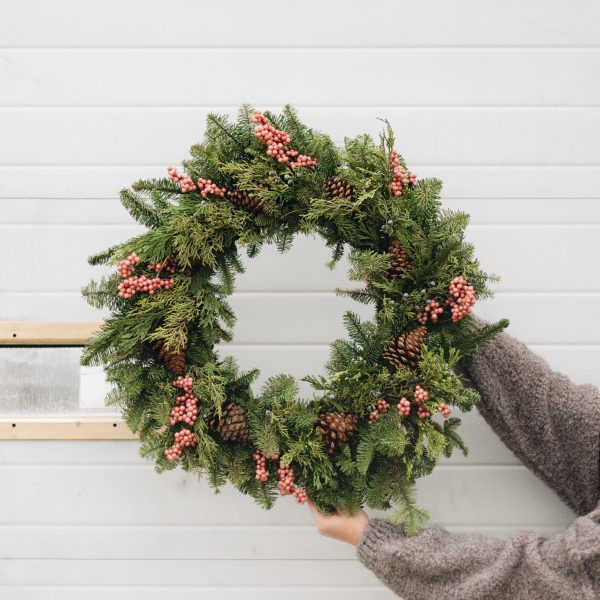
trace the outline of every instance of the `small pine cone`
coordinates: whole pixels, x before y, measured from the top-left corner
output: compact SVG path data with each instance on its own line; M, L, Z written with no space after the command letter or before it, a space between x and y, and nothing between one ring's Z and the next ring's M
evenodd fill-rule
M181 375L184 373L186 362L186 349L185 347L175 350L169 349L165 347L163 342L160 340L155 343L153 348L157 358L157 360L164 364L168 369L177 375Z
M409 332L404 333L391 340L388 346L383 352L383 357L395 367L399 368L403 366L413 368L418 364L427 332L426 326L420 326Z
M330 199L337 198L341 198L352 199L354 195L354 190L353 186L338 177L331 177L326 180L325 189L326 196Z
M226 198L235 205L248 211L248 212L255 213L260 212L262 205L261 201L257 198L250 195L247 191L234 188L226 191Z
M223 404L221 417L219 418L215 410L211 409L207 416L210 427L216 431L224 441L229 441L248 442L250 438L250 431L248 422L245 416L244 410L238 405L228 400Z
M414 265L408 256L404 248L397 239L392 239L389 245L388 252L390 256L390 267L388 271L389 277L398 277L410 270Z
M336 412L321 413L317 422L317 430L323 435L325 444L329 454L333 453L336 447L341 444L347 443L357 430L358 424L358 418L355 414Z

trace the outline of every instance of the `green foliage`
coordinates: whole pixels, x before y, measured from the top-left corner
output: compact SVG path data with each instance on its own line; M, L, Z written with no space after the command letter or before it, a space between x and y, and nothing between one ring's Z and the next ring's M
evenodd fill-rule
M234 123L223 115L209 115L204 141L194 146L182 168L192 180L209 179L218 186L246 192L262 203L260 211L250 212L224 198L195 192L182 193L177 183L167 178L139 181L121 193L121 204L147 231L88 259L91 264L115 265L134 251L141 258L135 274L156 277L149 264L176 256L176 273L157 275L174 279L171 288L126 299L116 294L121 278L116 274L91 282L82 292L88 303L111 314L83 352L82 364L103 365L113 388L106 401L121 410L128 425L141 436L141 454L154 461L158 472L180 467L204 476L217 490L228 482L266 508L272 507L277 495L277 467L288 464L294 471L296 485L305 490L321 510L354 512L363 504L379 509L396 508L393 519L414 534L428 515L415 505L414 480L431 472L442 455L449 456L453 450L467 451L458 431L460 419L418 418L414 401L409 416L400 416L396 407L400 398L414 399L415 385L423 386L430 396L422 405L434 415L441 403L463 411L471 410L479 396L454 373L461 361L505 327L506 321L482 326L470 316L454 324L447 308L436 325L429 322L426 342L416 367L395 369L381 357L390 339L417 327L417 315L430 300L446 301L450 280L462 274L474 288L477 299L491 295L487 285L494 279L482 271L463 235L469 215L441 208L441 181L427 178L405 188L401 196L392 197L390 158L395 139L388 123L378 143L365 134L346 140L340 149L329 137L304 125L289 105L279 114L264 113L275 127L289 133L293 150L316 159L316 168L294 168L267 155L264 144L255 136L252 107L243 105ZM318 234L332 251L331 268L347 253L350 279L360 285L338 293L374 307L374 319L364 322L351 310L343 316L348 338L333 341L325 374L305 377L315 390L313 399L299 400L297 380L286 374L270 378L256 396L251 387L259 371L240 371L233 358L220 356L214 346L231 338L236 316L227 301L243 268L240 252L254 258L266 243L285 253L297 234ZM179 391L172 386L174 376L152 350L157 342L172 352L185 348L186 372L191 376L200 414L192 427L196 445L185 448L178 460L169 460L164 453L174 444L174 433L189 426L169 422ZM324 411L352 413L358 417L358 431L329 455L316 422ZM250 429L250 443L225 442L211 425L212 414L219 418L228 400L242 408ZM390 276L390 240L397 239L404 248L413 266L400 277ZM354 190L349 196L331 198L325 193L328 178L338 177ZM253 454L257 449L276 458L267 460L268 481L257 481ZM387 401L390 408L371 423L368 418L380 398Z

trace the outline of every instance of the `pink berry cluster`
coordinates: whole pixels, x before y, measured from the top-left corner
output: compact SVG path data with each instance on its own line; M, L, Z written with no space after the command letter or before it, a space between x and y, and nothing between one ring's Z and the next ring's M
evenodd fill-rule
M391 186L392 195L397 196L401 195L405 187L410 186L415 186L417 179L417 175L409 171L399 163L398 154L395 150L392 150L390 158L390 164L393 175Z
M227 190L226 188L221 188L219 187L209 179L198 178L198 187L201 191L200 192L201 196L205 198L210 195L222 198L224 197Z
M161 262L156 263L150 262L148 264L149 269L159 273L163 270L170 274L174 274L176 270L176 263L175 254L172 254Z
M418 322L425 325L430 319L432 323L436 323L439 319L439 315L443 313L444 309L441 307L440 303L436 300L428 300L425 307L422 311L418 313L417 318Z
M295 487L294 483L295 477L292 467L285 466L278 468L278 486L281 496L290 495L294 495L298 503L302 504L306 502L308 498L305 491Z
M130 277L135 271L135 265L140 262L140 259L135 252L134 252L125 259L120 261L118 265L117 271L119 275L123 278Z
M317 163L315 159L306 155L301 155L295 150L289 147L291 140L290 134L282 130L278 130L270 123L269 119L258 111L253 112L252 122L256 124L255 132L255 136L267 146L267 155L272 157L282 164L289 164L292 168L305 167L315 167Z
M449 406L445 403L440 403L437 408L438 408L438 412L445 418L449 417L451 413L451 410Z
M253 459L256 464L256 472L255 479L259 481L265 482L269 479L269 475L266 464L269 459L274 461L279 459L279 453L267 454L261 451L262 450L258 450L253 453Z
M431 417L431 412L423 407L418 407L417 414L418 417L423 420L428 418Z
M198 406L197 408L198 399L190 392L186 392L176 399L177 405L171 410L170 417L170 424L174 425L179 422L183 422L191 426L196 422L198 413Z
M408 416L410 413L411 408L411 404L406 397L402 397L398 403L397 407L399 415L402 416Z
M167 168L167 171L170 179L175 182L179 184L181 191L184 193L193 192L196 188L196 186L191 178L187 175L183 175L179 173L176 167L171 166Z
M383 413L387 412L389 409L389 404L383 399L379 399L376 404L375 408L370 414L368 420L369 424L374 423L379 417Z
M174 284L174 279L162 279L158 277L149 278L144 275L141 276L134 276L124 279L118 286L118 295L123 298L128 299L132 298L136 293L141 292L147 293L151 295L160 289L170 289Z
M193 388L193 379L188 373L184 376L179 375L174 381L173 379L172 385L177 388L183 389L187 393L191 393Z
M420 405L420 404L429 400L429 393L423 388L419 385L416 385L414 395L414 400L416 404ZM417 415L420 419L426 419L431 417L431 412L426 408L422 406L418 406Z
M185 447L192 447L197 443L193 432L188 429L183 429L175 433L175 443L165 451L166 458L171 461L177 460L181 455Z
M452 313L452 322L458 322L471 312L471 308L476 302L475 294L473 286L470 286L463 276L457 276L451 282L449 288L449 297L446 301L446 304L449 305Z

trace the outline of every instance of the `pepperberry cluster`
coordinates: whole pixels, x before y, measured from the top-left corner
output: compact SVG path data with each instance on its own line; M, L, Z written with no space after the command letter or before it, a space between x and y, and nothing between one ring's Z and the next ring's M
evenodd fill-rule
M125 259L120 261L117 268L117 272L123 279L117 287L119 296L126 299L131 299L137 292L144 292L151 295L160 289L170 289L174 284L174 279L162 279L158 277L149 278L144 275L139 276L134 275L136 266L141 261L135 252ZM170 257L161 263L149 263L149 267L158 272L163 268L164 264L170 260ZM169 273L174 273L175 269L172 261L167 269ZM160 265L160 269L156 270L156 265Z
M475 294L473 286L470 286L463 276L457 276L451 282L449 288L449 297L446 301L446 304L449 305L452 313L452 322L458 322L471 312L471 308L476 302Z
M294 495L297 503L301 504L305 503L308 499L306 492L302 489L296 488L294 483L295 477L293 469L288 466L278 468L278 486L281 496Z
M197 183L200 190L201 196L205 198L210 195L222 198L224 197L227 190L226 188L221 188L219 187L209 179L199 178Z
M252 120L256 125L255 132L255 136L267 146L267 155L273 157L281 164L289 164L291 168L308 167L316 167L317 161L312 157L300 154L295 150L289 147L291 140L290 134L282 130L278 130L270 123L269 119L258 111L254 111Z
M194 433L188 429L183 429L175 433L175 443L165 451L166 458L171 461L177 460L181 455L185 447L191 447L195 445L196 441Z
M444 418L448 418L451 414L451 410L449 406L445 403L440 403L437 408L439 412Z
M402 416L407 416L410 414L411 404L406 397L402 397L398 403L397 407L399 415Z
M148 264L149 269L159 273L163 270L170 274L174 274L176 270L177 259L176 258L176 253L172 252L168 257L161 262L156 263L150 262Z
M425 325L430 319L433 324L437 322L440 314L442 314L444 310L441 306L439 302L435 300L427 300L426 305L423 310L417 314L417 319L420 324Z
M374 423L379 417L383 413L387 412L389 409L389 404L383 399L379 399L376 404L375 408L370 414L368 420L369 424Z
M176 167L171 166L167 168L167 171L170 179L175 182L179 184L182 193L187 193L196 190L196 186L193 181L188 175L184 175L178 172Z
M264 482L268 481L269 475L267 468L267 461L270 460L275 461L279 459L279 453L267 454L261 451L262 450L258 450L253 453L253 459L256 464L256 472L255 479Z
M419 385L416 385L414 395L414 400L417 405L429 401L429 393L423 388ZM417 415L419 418L424 419L431 417L431 412L426 408L422 406L418 406Z
M406 187L416 185L417 175L411 172L401 165L398 159L398 154L394 149L390 156L390 166L392 170L393 178L390 186L393 196L400 196L405 188Z
M174 425L179 422L183 422L191 426L196 422L198 413L198 406L197 408L198 399L190 392L186 392L182 395L176 398L177 405L172 408L170 415L170 424Z

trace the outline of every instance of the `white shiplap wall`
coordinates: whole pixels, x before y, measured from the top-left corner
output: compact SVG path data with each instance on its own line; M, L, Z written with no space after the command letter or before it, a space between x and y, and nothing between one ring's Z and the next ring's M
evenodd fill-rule
M0 134L0 319L77 320L99 318L79 297L79 289L92 275L86 256L137 231L115 200L118 189L141 177L161 175L166 164L177 163L201 136L207 111L233 112L245 100L263 108L276 108L288 100L298 106L305 121L336 136L378 131L380 115L389 118L398 133L398 147L420 176L435 175L445 180L445 205L473 213L469 237L475 242L484 268L503 276L496 299L480 308L482 316L511 318L511 331L576 380L600 384L600 324L591 317L599 311L600 162L597 151L600 116L600 5L594 0L550 0L469 2L465 0L304 1L301 5L273 0L208 2L143 0L93 2L24 0L0 3ZM251 599L392 598L370 573L356 566L351 549L316 536L305 509L283 501L269 514L256 509L250 501L228 490L218 496L182 473L154 474L130 442L1 442L0 455L0 596L5 600L183 598L193 593L217 600L244 597ZM240 320L231 350L244 365L260 365L264 377L281 371L299 375L319 370L327 355L327 343L341 332L340 317L347 304L331 292L345 280L343 270L332 274L321 267L328 255L318 242L300 239L287 258L268 251L249 265L233 301ZM453 529L505 535L524 527L553 532L570 522L572 514L512 457L476 415L466 416L464 431L472 451L469 459L453 458L420 484L420 501L431 510L435 520ZM573 310L581 316L574 327Z

